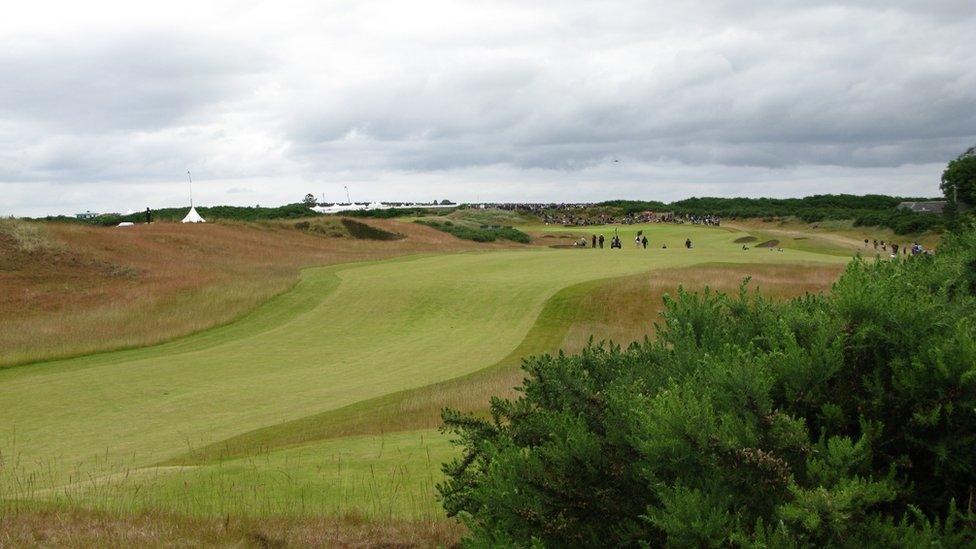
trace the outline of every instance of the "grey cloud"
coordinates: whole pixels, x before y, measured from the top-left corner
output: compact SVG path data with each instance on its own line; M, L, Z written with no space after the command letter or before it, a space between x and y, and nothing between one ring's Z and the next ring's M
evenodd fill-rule
M642 170L600 171L614 157L629 166L664 167L674 176L655 179L668 190L706 165L715 179L695 188L719 194L724 176L730 192L761 192L762 186L744 186L742 178L769 171L781 174L845 172L830 191L867 191L857 173L943 163L976 142L976 15L969 0L908 1L749 0L668 2L520 2L410 7L418 19L398 21L396 4L368 0L340 7L310 2L301 21L246 21L237 27L224 21L198 21L182 33L134 24L129 31L101 33L83 29L53 37L0 36L0 184L67 184L100 186L108 182L154 184L182 177L188 168L211 180L384 181L459 174L458 189L484 186L470 175L487 171L530 179L522 192L538 197L558 186L537 174L563 182L582 175L647 177ZM272 192L250 183L224 187L243 201L251 191L267 203ZM289 191L288 201L305 194Z
M69 38L61 40L19 40L16 47L3 48L0 59L0 115L10 120L43 124L48 131L93 134L116 131L148 131L188 121L189 116L240 93L248 77L269 69L270 60L258 50L220 39L169 31L144 31L124 36Z
M718 23L715 35L646 67L628 66L622 79L604 81L569 61L560 63L528 59L505 66L459 66L451 79L443 83L413 64L376 82L346 90L335 97L335 111L295 114L303 122L288 129L295 153L313 164L423 170L507 163L517 167L575 169L597 163L612 153L640 160L778 167L804 164L867 167L943 161L976 136L976 54L966 45L976 28L976 17L959 2L938 2L923 10L908 2L854 4L791 2L754 3L732 2L750 15ZM368 151L369 160L356 157L355 150ZM567 55L590 53L572 50Z

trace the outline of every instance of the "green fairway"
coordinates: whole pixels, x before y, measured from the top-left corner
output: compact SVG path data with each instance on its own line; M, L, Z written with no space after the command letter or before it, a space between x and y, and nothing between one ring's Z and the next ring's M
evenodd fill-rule
M620 230L624 250L580 250L534 248L417 257L306 270L295 289L269 302L239 322L159 346L0 370L0 447L5 466L0 469L0 496L50 494L49 488L102 478L164 462L198 447L408 389L422 387L476 372L500 361L520 345L549 299L563 288L588 281L702 263L845 262L847 257L788 248L782 252L759 249L744 250L732 241L745 233L696 226L651 225ZM234 469L224 462L220 469L158 471L161 479L179 471L180 483L216 487L247 479L293 473L294 486L308 486L301 475L320 467L348 438L266 454L267 467ZM397 435L400 452L394 462L381 461L371 472L380 475L398 462L419 471L403 489L432 491L426 462L431 446L407 435ZM346 500L318 495L317 508L347 501L355 508L368 508L368 497L361 494ZM178 509L215 511L204 492L193 492L196 503L181 503ZM306 498L302 489L277 488L267 493L275 501ZM441 438L427 434L435 449L434 471L447 450ZM634 248L634 231L645 230L652 242L646 250ZM395 514L410 514L426 505L397 504ZM612 228L580 228L579 234L612 233ZM360 438L349 447L363 449L375 439ZM154 501L174 492L169 488L157 490ZM687 251L682 242L690 236L695 248ZM96 493L106 495L110 482Z

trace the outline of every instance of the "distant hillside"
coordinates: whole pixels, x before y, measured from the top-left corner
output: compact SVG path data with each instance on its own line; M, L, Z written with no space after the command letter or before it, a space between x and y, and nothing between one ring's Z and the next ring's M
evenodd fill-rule
M880 195L842 195L817 195L801 198L740 198L694 197L666 204L658 201L634 201L618 200L601 203L596 207L613 208L621 215L631 215L644 211L669 211L679 215L714 215L726 218L767 218L794 217L810 223L826 220L849 219L854 220L855 225L888 227L900 234L918 233L930 230L938 230L944 225L942 216L897 209L898 204L905 201L925 201L933 198L899 197Z
M301 218L321 215L300 202L276 207L244 206L230 206L196 207L198 213L207 220L223 219L228 220L251 221ZM50 216L38 219L45 221L79 223L107 226L112 226L124 221L138 223L145 222L145 211L124 215L116 214L103 214L88 220L80 220L72 217L62 216ZM189 211L190 207L152 209L152 221L181 221Z

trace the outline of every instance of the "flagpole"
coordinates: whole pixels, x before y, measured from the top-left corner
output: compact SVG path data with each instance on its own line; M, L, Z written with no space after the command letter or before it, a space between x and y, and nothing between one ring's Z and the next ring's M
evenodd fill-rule
M190 171L188 169L187 174L189 182L189 194L191 206L192 209L193 207L192 185L192 179Z

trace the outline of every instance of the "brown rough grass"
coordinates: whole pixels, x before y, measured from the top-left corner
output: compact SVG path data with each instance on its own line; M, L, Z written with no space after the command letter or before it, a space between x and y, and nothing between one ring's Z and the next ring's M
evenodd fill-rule
M369 225L406 236L401 240L389 242L328 237L314 231L295 229L295 221L257 224L232 223L184 224L160 223L122 228L30 223L16 234L0 230L0 366L66 357L113 349L154 344L232 321L294 284L302 267L387 258L406 254L489 248L496 246L467 242L421 225L384 220L371 220Z
M455 521L444 519L425 521L369 521L353 516L337 518L319 517L293 518L201 518L159 514L119 515L76 509L63 511L57 509L0 515L0 547L235 547L386 547L456 547L465 528Z
M597 341L611 340L624 346L653 335L654 324L663 308L663 296L668 293L674 294L680 285L689 290L700 290L707 286L725 293L735 293L744 278L750 277L749 290L758 288L761 294L769 298L783 299L825 291L838 277L845 267L841 265L744 264L740 265L702 265L694 267L656 271L646 274L617 279L584 297L585 320L574 323L563 340L562 348L568 352L577 352L585 346L591 336Z

